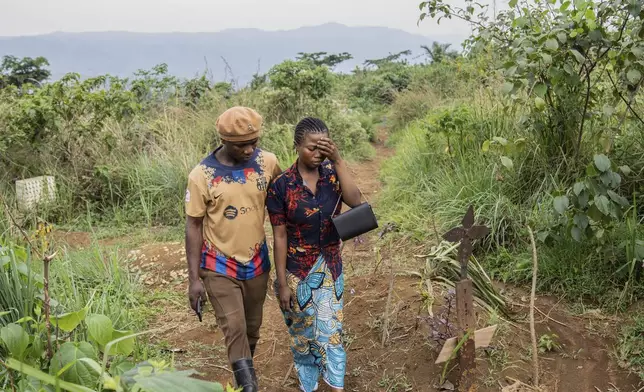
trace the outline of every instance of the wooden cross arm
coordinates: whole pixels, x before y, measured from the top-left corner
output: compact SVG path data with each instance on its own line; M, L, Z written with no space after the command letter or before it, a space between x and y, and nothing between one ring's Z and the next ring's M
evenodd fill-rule
M474 340L476 348L484 347L488 347L498 326L499 325L494 325L489 327L474 331ZM453 352L456 347L458 340L456 336L445 341L444 345L435 362L435 364L443 363L449 360L452 356Z

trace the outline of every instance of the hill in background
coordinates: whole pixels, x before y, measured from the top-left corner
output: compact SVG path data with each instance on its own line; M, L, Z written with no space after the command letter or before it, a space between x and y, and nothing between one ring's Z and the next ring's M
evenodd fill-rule
M286 59L295 57L298 52L314 52L323 51L331 53L347 52L353 55L354 59L339 65L335 71L346 72L361 64L367 59L382 58L389 54L412 49L411 59L422 54L421 45L431 45L432 40L424 36L384 27L350 27L339 24L331 23L322 25L283 31L267 31L255 29L234 29L211 33L139 33L117 32L75 33L54 33L46 35L15 37L0 37L0 56L7 55L36 57L42 55L50 61L53 80L59 78L67 72L76 72L86 77L108 74L125 77L140 69L149 69L160 63L168 64L170 73L176 76L190 78L207 71L214 80L235 79L242 85L248 82L257 71L262 73ZM227 72L224 58L231 68ZM424 56L413 61L424 61Z

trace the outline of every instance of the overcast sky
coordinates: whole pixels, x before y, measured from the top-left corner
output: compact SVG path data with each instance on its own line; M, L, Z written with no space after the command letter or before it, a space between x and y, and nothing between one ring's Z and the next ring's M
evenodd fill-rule
M437 39L441 36L468 36L468 26L456 21L445 21L439 26L433 21L427 20L417 27L420 0L118 0L0 0L0 36L9 36L43 34L59 31L72 32L99 31L172 32L212 32L230 28L256 28L268 30L288 29L331 22L335 22L353 26L386 26L424 35ZM449 4L462 3L462 0L450 0ZM508 0L497 0L499 6Z

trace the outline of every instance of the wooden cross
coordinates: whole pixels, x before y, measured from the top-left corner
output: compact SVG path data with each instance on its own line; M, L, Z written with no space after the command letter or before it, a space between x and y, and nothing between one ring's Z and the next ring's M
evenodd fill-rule
M459 363L460 371L459 390L468 392L476 389L470 374L476 369L475 356L475 347L488 347L497 325L476 331L476 321L473 306L473 285L471 280L468 276L468 265L472 252L472 240L483 238L490 232L488 227L481 225L474 225L474 208L470 205L462 221L462 226L453 228L444 234L443 238L450 242L460 242L458 250L458 257L460 265L460 281L456 283L456 304L458 323L461 328L461 333L458 339L454 337L446 341L435 363L448 361L457 345L457 341L467 338L459 351Z

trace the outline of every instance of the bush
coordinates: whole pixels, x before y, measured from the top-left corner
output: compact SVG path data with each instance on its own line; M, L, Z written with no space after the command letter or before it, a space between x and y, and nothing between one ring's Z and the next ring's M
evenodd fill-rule
M385 186L384 195L380 206L390 218L396 221L403 229L415 233L417 237L434 232L433 221L436 220L437 228L442 233L459 223L468 206L472 203L476 208L477 219L491 227L495 245L515 240L520 226L518 207L512 197L505 195L508 189L498 178L499 166L480 156L476 149L470 150L467 154L456 159L451 158L448 152L448 138L438 133L428 133L427 129L417 123L406 130L398 141L397 155L387 163L383 171Z
M572 222L577 222L579 213L573 213L573 192L570 172L560 171L560 167L540 145L538 136L521 127L521 112L490 102L503 100L495 96L473 92L468 99L448 100L449 104L439 98L427 115L412 122L395 135L396 155L386 162L383 172L385 187L379 206L384 219L394 221L401 230L423 241L438 236L459 223L469 204L474 205L477 221L491 227L491 236L476 246L477 252L486 251L483 263L494 278L515 283L529 282L531 278L531 252L528 247L526 226L530 225L537 233L540 240L540 289L590 301L609 308L622 308L644 296L644 286L636 280L644 246L637 204L630 206L630 218L611 212L611 223L600 225L591 218L589 225L602 236L584 239L569 235ZM588 180L597 182L596 192L608 193L609 200L626 204L613 183L612 188L599 186L607 180L609 171L602 167L603 172L596 168ZM569 188L570 207L566 209L567 222L562 222L554 202ZM621 186L633 190L638 180L625 173L629 168L621 168ZM584 155L580 172L589 161L594 168L593 158ZM400 95L401 103L416 92L410 90ZM613 162L613 171L633 160ZM563 235L552 235L559 223L563 225ZM631 152L620 154L622 158L640 156ZM400 113L405 113L397 103L392 107ZM627 132L623 138L637 144ZM421 108L408 118L419 116Z
M333 136L346 157L359 159L372 154L367 142L373 135L373 130L363 128L371 125L362 111L347 111L345 104L331 96L335 76L325 67L316 67L309 62L287 61L274 67L269 74L270 80L254 90L247 88L233 93L230 83L212 84L204 77L183 82L167 75L167 67L159 66L150 71L139 71L131 81L109 77L101 77L83 80L73 73L26 95L14 88L0 89L0 152L11 151L0 155L0 164L9 168L0 179L0 188L5 196L11 193L15 179L43 175L56 176L58 192L57 202L36 212L40 217L54 222L78 224L88 217L96 222L134 225L179 224L183 218L183 197L188 171L219 144L215 125L217 117L229 107L240 105L253 107L264 117L266 133L259 144L277 155L284 166L295 160L292 145L292 128L303 116L319 116L332 128Z
M393 132L403 129L408 124L415 120L423 118L426 114L434 109L440 102L433 93L433 89L426 87L419 87L402 92L396 95L393 103L390 108L387 123Z
M356 107L360 107L366 110L383 105L389 105L394 101L396 93L403 91L408 88L411 81L411 69L405 63L384 63L375 70L361 69L355 70L355 76L349 92L350 97L357 100Z

